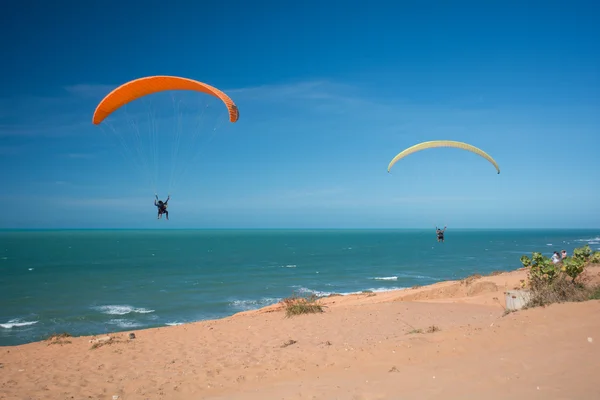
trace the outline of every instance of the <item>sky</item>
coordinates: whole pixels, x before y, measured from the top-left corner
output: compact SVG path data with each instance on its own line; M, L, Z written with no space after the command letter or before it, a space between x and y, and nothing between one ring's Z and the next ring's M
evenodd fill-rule
M369 1L287 2L264 0L250 7L247 2L186 1L104 2L57 1L46 4L27 0L7 4L0 15L0 47L4 72L0 77L0 166L3 170L0 198L5 205L0 228L428 228L443 225L456 228L600 228L600 190L598 184L600 140L600 3L592 1L415 1ZM200 92L175 92L153 95L114 112L114 121L96 126L91 121L95 107L111 90L131 80L152 75L175 75L205 82L226 92L240 109L239 121L228 123L224 103ZM428 140L465 141L487 152L500 164L500 175L486 159L459 149L428 149L401 160L387 173L388 162L406 147ZM157 220L154 193L163 199L170 193L170 221Z

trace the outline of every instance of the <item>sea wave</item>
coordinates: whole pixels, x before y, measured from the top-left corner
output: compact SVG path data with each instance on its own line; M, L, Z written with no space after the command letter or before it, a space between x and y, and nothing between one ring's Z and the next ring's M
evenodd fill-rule
M298 287L296 291L298 294L313 295L320 297L325 297L329 296L333 294L343 295L347 295L360 294L366 292L382 293L396 290L400 290L407 289L407 287L397 287L375 288L369 288L357 291L347 292L333 292L313 290L308 288L302 287Z
M39 322L40 321L24 321L20 319L11 319L6 323L0 324L0 328L1 327L5 329L11 329L15 327L20 327L33 325Z
M111 320L107 322L112 325L115 325L121 328L134 328L143 326L142 324L136 321L124 319L111 319Z
M397 276L401 278L405 278L418 279L425 280L442 281L443 279L444 278L439 278L417 274L405 273L401 273Z
M600 236L597 237L584 239L578 239L575 241L580 242L588 242L586 243L595 242L599 242L600 244Z
M267 298L263 298L252 300L246 299L242 300L238 299L230 302L229 305L233 308L240 311L247 311L256 309L271 305L281 301L281 298L265 297Z
M105 305L103 306L98 306L93 308L105 314L112 315L125 315L131 313L136 313L143 314L152 313L156 311L144 308L137 308L132 306L126 305Z
M388 277L377 277L369 278L375 280L391 281L395 281L399 278L396 276L392 276Z

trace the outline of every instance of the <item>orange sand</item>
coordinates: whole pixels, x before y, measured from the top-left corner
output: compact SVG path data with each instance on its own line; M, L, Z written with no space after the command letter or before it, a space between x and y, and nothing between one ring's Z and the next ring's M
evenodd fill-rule
M409 290L328 298L322 301L327 306L324 313L286 318L279 305L242 313L220 320L135 331L136 339L128 340L128 332L111 335L115 342L91 350L93 337L68 338L71 343L53 344L42 342L0 349L0 399L114 399L194 399L353 399L600 399L598 376L600 365L600 301L563 304L521 311L504 316L504 291L519 287L519 281L526 278L525 271L520 270L468 282L452 281ZM600 277L600 268L590 268L588 274ZM441 329L433 333L425 332L432 324ZM425 333L409 333L421 328ZM290 339L296 343L283 346Z

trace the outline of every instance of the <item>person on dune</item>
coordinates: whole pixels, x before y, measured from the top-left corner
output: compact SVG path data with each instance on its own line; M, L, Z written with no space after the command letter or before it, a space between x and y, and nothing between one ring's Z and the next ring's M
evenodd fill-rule
M158 215L157 219L161 218L162 214L165 214L167 220L169 219L168 214L167 208L168 206L168 202L170 199L170 195L168 195L168 199L164 202L163 201L158 199L158 195L156 193L155 195L155 199L154 204L158 209Z
M443 230L441 230L437 227L436 226L436 230L437 238L438 242L444 242L444 234L446 229L446 225Z

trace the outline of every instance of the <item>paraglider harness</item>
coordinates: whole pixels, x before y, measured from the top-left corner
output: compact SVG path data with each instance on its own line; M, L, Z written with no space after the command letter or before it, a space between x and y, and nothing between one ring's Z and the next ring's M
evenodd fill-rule
M444 235L446 227L442 230L437 227L436 228L437 237L438 241L442 240L443 242L444 238Z
M156 193L155 195L156 199L155 202L155 206L157 206L159 215L161 215L165 213L167 209L168 205L169 204L167 204L170 198L170 194L168 197L166 202L161 201L163 200L158 200L158 197Z

